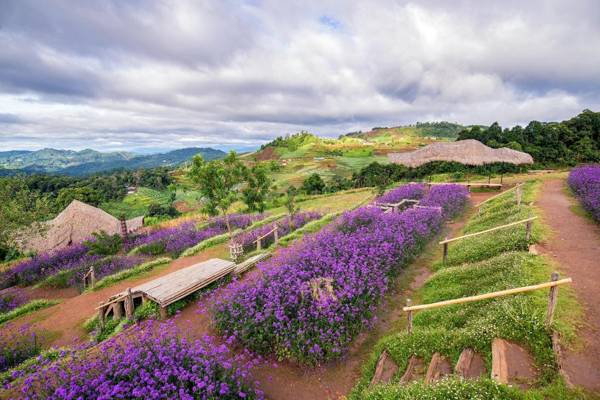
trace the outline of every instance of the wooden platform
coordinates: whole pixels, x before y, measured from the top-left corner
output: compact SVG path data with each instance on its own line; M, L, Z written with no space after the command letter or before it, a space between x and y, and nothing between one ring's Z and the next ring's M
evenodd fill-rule
M256 265L259 262L267 258L272 254L268 253L259 253L236 265L234 269L234 274L240 275Z
M133 314L136 306L148 300L154 301L160 306L161 316L166 316L166 307L175 302L182 299L233 272L236 266L234 262L214 258L179 270L110 297L98 307L101 322L112 313L113 318L120 318L124 313L129 319Z

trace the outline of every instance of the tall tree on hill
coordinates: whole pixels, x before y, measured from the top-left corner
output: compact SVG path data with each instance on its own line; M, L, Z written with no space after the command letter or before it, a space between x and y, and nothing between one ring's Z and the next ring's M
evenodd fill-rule
M210 215L216 215L220 212L224 215L229 233L231 234L231 228L229 220L229 210L232 204L240 198L240 189L246 174L246 168L237 156L235 152L231 151L223 160L205 161L202 156L198 155L194 157L188 175L191 181L197 186L199 191L205 200L204 210Z
M293 222L294 215L299 211L299 207L297 206L295 196L296 198L297 191L294 186L289 186L286 192L286 196L284 201L284 205L288 213L289 222L290 230L294 230L295 228Z
M242 198L250 211L256 211L263 212L266 208L266 202L271 186L271 180L268 175L266 165L256 165L251 168L247 169L245 178L247 185L242 191Z

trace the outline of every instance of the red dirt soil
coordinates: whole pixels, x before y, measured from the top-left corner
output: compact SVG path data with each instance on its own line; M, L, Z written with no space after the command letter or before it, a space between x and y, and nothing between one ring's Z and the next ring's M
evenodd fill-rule
M562 362L564 371L572 383L593 391L600 391L600 232L600 228L591 221L574 213L570 208L576 201L568 196L565 189L566 185L563 180L549 180L544 182L538 206L542 209L546 222L553 231L552 237L539 248L544 253L553 257L560 264L563 274L573 278L573 285L578 301L583 305L585 325L576 333L583 343L580 349L564 349Z

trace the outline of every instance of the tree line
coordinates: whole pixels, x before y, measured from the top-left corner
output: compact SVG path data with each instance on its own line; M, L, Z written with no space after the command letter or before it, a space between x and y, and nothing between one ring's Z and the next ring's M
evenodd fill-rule
M518 125L512 128L503 128L496 122L487 127L474 126L459 133L458 140L475 139L493 148L506 147L525 152L530 154L538 166L571 166L583 163L600 162L600 112L594 112L586 109L582 113L568 120L560 122L544 122L532 121L524 128Z

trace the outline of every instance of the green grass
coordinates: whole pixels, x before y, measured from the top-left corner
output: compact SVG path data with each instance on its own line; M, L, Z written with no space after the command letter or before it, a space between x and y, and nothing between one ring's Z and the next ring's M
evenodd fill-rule
M55 305L60 302L56 300L38 299L29 302L6 313L0 313L0 325L6 322L17 318L41 309L49 307Z
M92 288L85 289L87 291L95 291L114 284L120 281L134 277L138 276L155 268L161 265L166 264L172 261L172 259L167 257L163 257L158 259L147 262L130 269L120 271L114 274L105 277L96 282L96 285Z
M545 318L549 291L544 290L421 311L414 315L412 335L402 331L391 334L378 343L364 368L362 376L351 394L350 399L447 399L495 398L522 399L578 399L579 393L566 389L558 374L551 341L552 330L558 331L566 342L576 337L576 328L582 319L582 312L571 289L561 286L555 318L551 327L546 327ZM417 304L426 304L544 282L550 280L550 274L555 268L551 261L542 256L528 254L523 227L519 230L507 230L463 240L450 247L449 262L445 265L438 261L434 266L437 270L413 296ZM368 386L380 354L385 349L403 372L411 355L417 355L427 362L437 351L455 363L463 349L472 348L483 355L489 372L491 368L491 342L498 337L514 341L524 346L532 355L540 372L536 390L526 392L511 391L486 379L477 381L462 381L454 378L429 387L417 383L407 386L392 384L368 390ZM465 227L464 232L479 231L503 224L536 211L533 207L524 204L521 209L512 205L514 198L507 194L489 202L479 215L472 217ZM539 185L535 182L525 186L524 203L534 202ZM539 240L546 230L539 224L538 230L534 230L533 241Z

